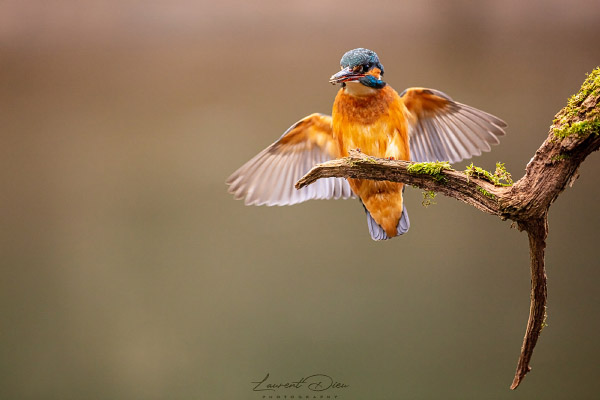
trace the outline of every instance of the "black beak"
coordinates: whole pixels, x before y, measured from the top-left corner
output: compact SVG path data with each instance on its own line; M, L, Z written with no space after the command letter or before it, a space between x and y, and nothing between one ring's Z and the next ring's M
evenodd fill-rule
M335 85L335 84L352 81L355 81L362 77L366 76L365 75L353 71L350 67L346 67L339 72L331 76L329 82Z

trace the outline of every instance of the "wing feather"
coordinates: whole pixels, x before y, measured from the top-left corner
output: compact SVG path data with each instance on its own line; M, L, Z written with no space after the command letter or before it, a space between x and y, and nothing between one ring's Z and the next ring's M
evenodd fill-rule
M229 177L226 182L229 186L229 192L233 194L236 199L245 199L245 205L290 205L313 199L348 198L354 196L346 179L340 178L328 178L319 180L315 183L297 191L294 186L296 182L310 170L315 164L327 161L335 158L335 144L333 140L331 117L323 114L311 114L293 125L274 143L262 151L242 166Z
M457 137L466 151L466 157L473 155L480 155L481 153L480 147L486 144L484 141L478 141L479 137L473 134L473 129L465 124L458 118L454 119L449 115L440 115L437 117L441 124L445 125L449 131L457 132L457 131L466 133L463 135L457 135Z
M506 123L500 119L490 114L470 106L455 101L443 92L432 89L420 88L410 88L402 92L401 97L406 108L408 119L410 123L410 143L411 159L418 162L437 161L448 161L453 163L489 151L491 146L499 143L499 137L505 134Z
M445 146L443 141L438 132L430 121L426 119L421 119L420 122L423 130L426 130L432 134L428 135L416 135L422 137L422 141L427 139L429 141L428 146L425 146L420 150L424 157L420 159L439 159L443 158L446 151L447 146Z

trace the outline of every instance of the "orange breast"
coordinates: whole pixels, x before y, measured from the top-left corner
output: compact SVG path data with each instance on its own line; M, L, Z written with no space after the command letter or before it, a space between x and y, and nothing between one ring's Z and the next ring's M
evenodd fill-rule
M365 154L377 157L392 157L403 160L410 160L409 146L406 121L402 110L403 106L397 93L391 87L387 86L370 96L352 96L343 89L339 91L335 101L332 114L333 120L333 133L340 156L347 156L349 150L358 148ZM386 232L391 237L396 236L396 228L402 213L402 184L392 182L349 179L350 187L361 199L373 218Z

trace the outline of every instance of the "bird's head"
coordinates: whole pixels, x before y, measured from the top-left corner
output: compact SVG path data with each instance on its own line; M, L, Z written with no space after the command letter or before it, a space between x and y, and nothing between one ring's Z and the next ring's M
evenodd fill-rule
M349 51L344 54L340 61L341 71L331 76L329 82L333 84L341 83L344 87L347 83L358 84L374 89L382 89L387 84L381 78L383 77L384 69L376 53L370 50L362 48L358 48Z

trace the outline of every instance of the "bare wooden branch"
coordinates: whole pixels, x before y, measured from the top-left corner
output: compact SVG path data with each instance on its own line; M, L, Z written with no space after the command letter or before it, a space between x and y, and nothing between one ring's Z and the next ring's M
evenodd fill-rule
M549 208L561 192L577 178L577 170L588 155L600 148L600 68L596 68L586 79L579 92L570 98L567 105L556 115L548 136L527 166L525 176L509 187L499 187L485 180L454 170L443 170L433 175L411 173L412 162L379 159L368 156L357 151L350 153L349 157L318 164L295 184L299 190L321 178L338 177L393 181L406 183L430 191L434 191L459 200L487 213L515 221L520 230L528 233L530 249L531 287L530 314L515 376L510 389L515 389L530 370L530 362L536 343L545 323L547 293L544 254L548 232L547 217Z
M514 390L520 383L524 377L531 369L529 365L537 340L545 324L546 316L546 305L547 293L546 276L544 264L544 254L548 229L547 220L545 215L541 218L529 221L523 229L527 231L529 240L531 265L531 293L529 318L515 376L510 388Z
M312 183L321 178L334 177L341 177L363 179L396 181L406 183L425 190L438 192L464 202L490 214L500 216L501 212L499 201L508 189L504 187L497 187L482 179L468 176L462 172L451 170L444 170L439 173L445 178L441 180L426 174L412 174L407 170L413 163L407 161L379 159L371 157L357 151L350 150L350 157L330 161L317 165L296 183L296 188L299 189Z

